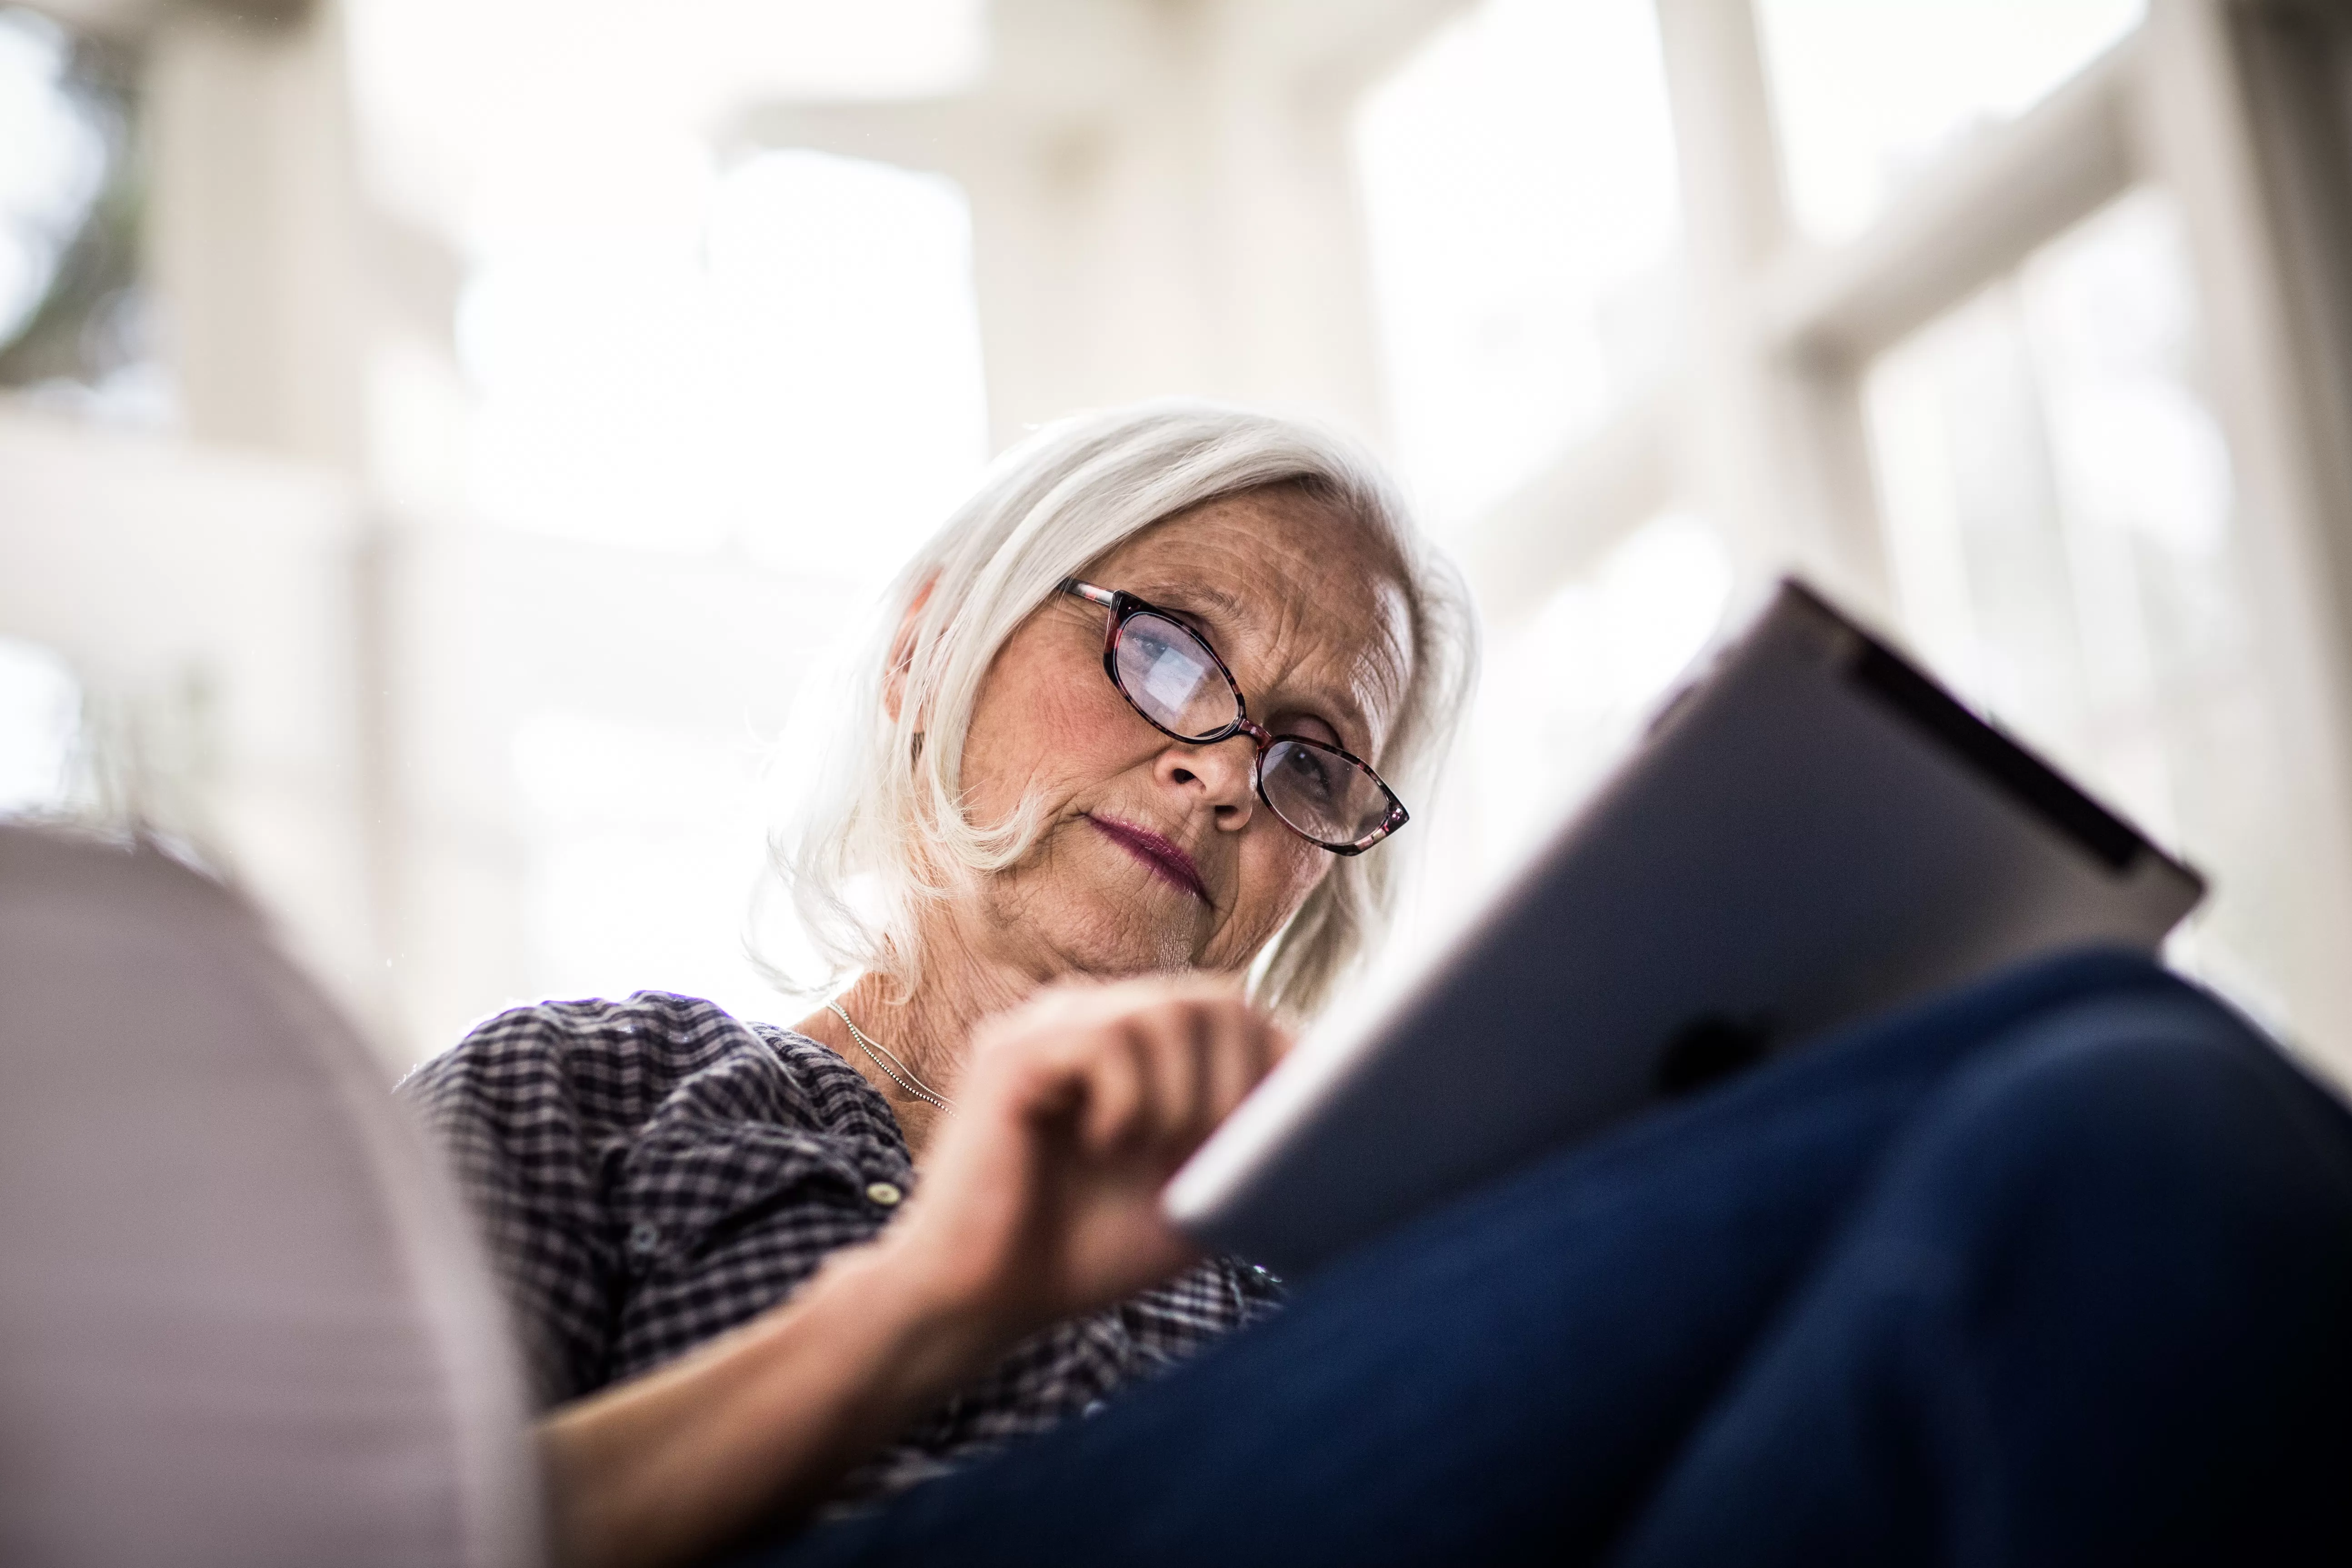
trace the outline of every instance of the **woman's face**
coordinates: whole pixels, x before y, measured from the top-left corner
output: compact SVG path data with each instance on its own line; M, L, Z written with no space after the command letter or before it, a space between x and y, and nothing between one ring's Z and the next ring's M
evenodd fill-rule
M1003 820L1031 795L1045 806L1047 828L1028 858L983 882L976 907L954 911L959 939L1042 979L1070 973L1111 975L1186 968L1242 970L1328 871L1333 857L1281 824L1254 792L1255 748L1244 736L1200 747L1171 740L1138 715L1103 672L1107 610L1059 595L1028 616L997 655L982 684L962 759L962 779L975 820ZM1135 595L1190 622L1226 661L1255 721L1272 731L1331 742L1367 760L1380 756L1405 686L1403 595L1393 559L1322 502L1295 487L1274 487L1213 501L1155 524L1085 569L1085 581Z

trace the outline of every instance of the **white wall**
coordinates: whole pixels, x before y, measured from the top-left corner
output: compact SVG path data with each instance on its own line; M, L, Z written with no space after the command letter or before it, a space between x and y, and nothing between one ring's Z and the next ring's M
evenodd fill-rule
M330 470L164 438L99 429L48 416L0 409L0 633L49 646L71 662L144 810L162 826L212 850L247 882L297 949L363 1024L382 1035L391 1016L378 946L381 882L370 835L370 717L363 703L365 537L357 494Z

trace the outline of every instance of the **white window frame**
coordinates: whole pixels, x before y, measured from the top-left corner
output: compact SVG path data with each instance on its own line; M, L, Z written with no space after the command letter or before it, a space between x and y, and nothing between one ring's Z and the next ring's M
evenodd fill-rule
M2151 0L2146 22L2035 107L1931 168L1863 234L1833 247L1803 244L1791 224L1752 0L1655 0L1681 164L1692 316L1691 353L1677 382L1633 405L1495 509L1473 531L1465 554L1491 613L1507 623L1676 500L1687 500L1720 526L1745 578L1799 570L1892 626L1881 504L1864 424L1861 381L1874 358L2015 268L2032 253L2137 184L2165 187L2183 211L2243 519L2239 534L2264 671L2289 751L2303 881L2293 920L2311 951L2352 952L2352 364L2340 289L2352 248L2312 213L2351 218L2338 139L2351 42L2329 79L2305 81L2302 97L2272 89L2281 71L2321 72L2293 30L2330 26L2286 0ZM2301 966L2287 1000L2298 1034L2326 1055L2352 1064L2352 963Z

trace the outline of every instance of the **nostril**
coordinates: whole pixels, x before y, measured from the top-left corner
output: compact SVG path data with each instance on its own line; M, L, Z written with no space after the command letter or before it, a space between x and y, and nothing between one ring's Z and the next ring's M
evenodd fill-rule
M1173 771L1173 777L1176 782L1181 783L1193 782L1197 776L1190 771L1180 767Z

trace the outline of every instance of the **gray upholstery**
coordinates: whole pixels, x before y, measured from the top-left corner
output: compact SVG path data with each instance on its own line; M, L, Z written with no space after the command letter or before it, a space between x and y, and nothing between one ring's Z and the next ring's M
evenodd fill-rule
M0 825L0 1560L19 1568L139 1564L515 1566L538 1561L540 1524L521 1384L492 1289L454 1195L389 1095L386 1076L233 895L155 849Z

